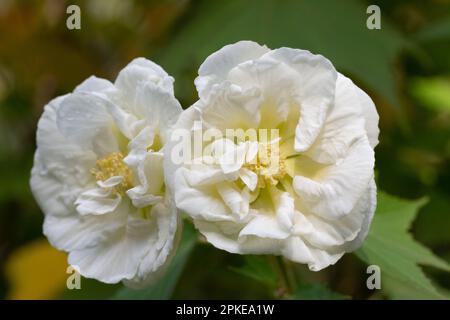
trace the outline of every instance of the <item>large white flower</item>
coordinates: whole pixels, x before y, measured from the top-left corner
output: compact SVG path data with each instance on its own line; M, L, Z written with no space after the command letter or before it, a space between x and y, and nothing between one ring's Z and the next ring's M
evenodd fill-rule
M196 226L209 242L221 249L238 254L278 254L297 262L307 264L311 270L320 270L336 262L344 253L356 249L366 237L376 204L376 187L374 181L374 148L378 142L378 115L372 100L348 78L337 72L326 58L303 50L284 48L272 50L253 42L243 41L223 48L209 56L201 66L195 83L201 99L179 117L176 127L189 133L190 139L182 139L184 144L191 143L191 148L180 148L182 134L174 135L168 146L172 155L165 160L166 172L171 172L167 184L174 194L177 207L192 217ZM255 135L236 135L231 138L225 133L228 129L241 129L248 133L257 131ZM193 151L193 156L185 156L198 147L198 133L204 137L200 155ZM268 129L269 138L259 129ZM272 128L278 136L270 136ZM180 164L179 155L185 159Z
M90 77L75 89L73 93L55 99L47 105L38 125L37 136L37 145L31 179L31 188L45 216L44 233L55 248L69 252L68 260L82 275L108 283L123 281L130 286L141 286L150 282L163 271L173 251L178 221L175 207L170 195L166 194L163 170L164 146L172 126L181 112L181 107L173 94L173 79L161 67L143 58L137 58L120 72L114 84L104 79Z

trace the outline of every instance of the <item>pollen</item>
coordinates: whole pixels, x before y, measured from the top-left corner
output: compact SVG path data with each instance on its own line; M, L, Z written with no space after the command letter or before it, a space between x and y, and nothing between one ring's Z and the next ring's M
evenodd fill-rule
M125 192L133 186L133 174L130 168L124 163L123 158L123 154L120 152L114 152L96 161L96 167L90 170L96 181L103 181L112 177L117 176L121 176L123 179L121 183L117 185L113 188L113 192L123 195L125 194Z
M276 186L280 180L285 176L286 172L286 167L284 159L280 157L278 146L274 147L270 144L263 146L260 145L259 151L255 161L247 166L247 167L258 175L258 187L263 188L268 184Z

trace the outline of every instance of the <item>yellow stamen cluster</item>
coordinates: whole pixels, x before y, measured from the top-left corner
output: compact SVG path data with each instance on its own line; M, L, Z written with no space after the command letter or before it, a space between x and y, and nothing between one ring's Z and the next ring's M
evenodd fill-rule
M124 162L122 153L118 152L114 152L103 158L96 161L96 167L91 170L91 172L97 181L103 181L114 176L122 176L123 178L122 182L113 188L113 192L123 195L125 194L125 192L133 186L133 174L131 170Z
M286 167L284 159L280 156L278 148L273 149L271 143L263 147L260 145L259 151L257 155L256 160L247 167L258 175L258 187L262 188L266 186L267 183L274 186L278 184L279 180L285 176L286 172Z

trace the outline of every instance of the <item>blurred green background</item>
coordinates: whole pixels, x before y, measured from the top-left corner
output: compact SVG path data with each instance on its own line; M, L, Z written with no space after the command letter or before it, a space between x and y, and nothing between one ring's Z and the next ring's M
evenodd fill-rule
M413 237L443 259L450 260L450 0L381 1L271 0L210 0L148 1L95 0L75 1L51 0L23 1L0 0L0 297L15 299L33 298L40 299L71 298L86 299L114 297L122 285L105 285L92 280L82 279L82 290L68 290L65 286L67 277L65 255L50 247L42 234L43 217L32 196L28 184L35 144L36 124L46 103L54 97L72 91L76 85L92 74L114 80L116 73L135 57L144 56L157 62L175 78L176 95L185 109L197 99L193 82L198 68L204 58L224 45L240 40L253 40L273 48L284 46L305 49L322 54L331 60L339 71L350 77L374 99L380 116L380 143L376 150L376 175L379 189L406 199L416 199L426 195L429 201L420 211L412 226ZM254 258L229 254L202 243L197 243L192 251L170 296L176 298L271 298L279 296L277 286L257 279L255 269L262 268ZM355 299L380 299L396 297L381 291L369 291L366 287L366 265L354 255L348 254L335 265L317 273L310 272L303 266L294 266L295 271L304 283L325 283L330 290ZM66 25L66 7L75 3L81 7L81 30L67 30ZM450 274L425 267L425 275L446 293L450 290ZM377 4L381 9L381 30L367 30L366 24L368 4ZM320 292L315 297L331 297L312 284L310 292Z

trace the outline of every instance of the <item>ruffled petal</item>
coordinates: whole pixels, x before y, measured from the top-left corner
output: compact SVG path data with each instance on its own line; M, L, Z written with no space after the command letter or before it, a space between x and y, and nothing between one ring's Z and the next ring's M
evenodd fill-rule
M245 206L245 201L242 196L241 192L235 187L233 183L227 182L221 182L216 185L217 191L224 202L226 204L233 214L242 215L246 214L248 212L243 212L242 207Z
M311 246L306 243L299 237L290 237L285 243L281 253L287 258L293 261L298 263L307 264L310 270L315 271L319 271L329 266L334 264L344 255L345 251L328 251L320 249L315 248Z
M155 204L163 199L164 174L163 169L163 153L159 152L146 152L141 160L137 164L135 168L139 182L138 185L128 190L127 194L133 202L133 205L139 208Z
M74 92L96 93L97 94L103 93L114 90L115 89L113 84L109 81L105 79L100 78L93 76L91 76L88 78L75 88Z
M178 216L176 208L173 202L168 198L166 204L159 203L153 207L150 216L156 223L158 231L152 233L151 245L148 243L148 251L140 264L136 274L132 279L124 281L125 285L134 288L140 288L148 286L154 283L165 271L176 251L179 235L181 234L181 222Z
M39 120L36 139L38 148L35 154L34 163L31 174L30 186L43 212L47 214L53 214L64 215L73 210L73 202L76 198L78 193L83 189L85 185L91 182L92 178L91 174L89 170L95 164L96 158L95 153L84 150L77 144L67 140L59 131L56 124L57 111L61 103L67 96L63 96L51 101L45 108L40 120Z
M165 72L160 66L149 60L144 58L136 58L128 64L125 68L121 70L116 79L115 86L121 91L124 96L124 100L131 102L134 102L136 97L136 90L138 86L148 82L158 86L169 93L173 94L173 85L174 79Z
M84 149L91 150L101 156L113 152L118 151L118 145L117 140L113 133L114 124L113 120L108 111L108 101L96 95L85 93L73 93L65 98L58 109L56 122L59 130L67 140L77 144Z
M242 41L225 46L219 50L208 56L199 68L199 75L195 80L195 84L200 97L203 99L207 97L213 85L222 82L227 79L228 74L230 70L239 64L248 60L256 59L270 50L267 47L259 45L258 43L250 41Z
M45 217L43 230L52 245L57 248L65 251L80 250L85 248L94 247L108 239L121 229L126 223L126 210L118 210L106 215L96 216L98 215L90 215L82 216L73 211L63 216L49 215Z
M284 239L288 238L290 234L283 228L279 224L276 217L265 215L257 215L247 223L244 228L240 231L239 236L241 238L245 236L255 236L260 238L279 239Z
M261 116L259 110L262 101L261 95L259 90L253 88L249 90L244 90L240 87L229 82L226 82L216 86L210 93L208 101L200 100L196 103L195 107L201 109L201 116L202 124L207 128L213 128L221 130L224 135L227 129L238 129L243 130L244 135L247 129L257 127L260 121Z
M208 186L202 186L192 187L188 182L187 176L189 176L189 171L185 168L181 168L176 171L174 179L174 185L176 186L175 193L175 201L178 208L189 214L192 218L207 219L213 221L227 221L234 220L232 215L230 213L230 209L225 204L219 194L215 189Z
M364 216L360 229L356 237L350 242L345 245L346 252L351 252L359 248L367 236L369 231L370 226L376 209L377 201L377 190L374 178L371 179L368 189L358 201L353 210L352 214L356 215L361 214Z
M81 193L75 201L76 211L81 215L101 215L115 211L123 198L119 194L113 195L110 189L100 188L94 188Z
M378 145L379 140L378 139L379 133L380 131L378 126L379 120L379 116L377 112L376 107L372 100L365 92L355 85L355 89L359 98L360 103L362 108L362 113L364 117L365 121L365 127L370 144L373 149Z
M83 276L89 278L94 278L106 283L116 283L125 279L132 279L136 276L140 263L147 253L149 249L155 242L155 236L158 232L157 227L154 221L141 218L131 214L128 214L127 222L120 231L113 234L102 242L96 245L79 250L70 251L68 261Z
M351 212L357 201L366 190L369 183L373 175L374 160L374 153L368 142L367 138L362 138L353 144L350 148L347 156L336 164L325 167L309 177L298 175L294 177L293 184L294 190L311 212L325 218L334 219L341 217Z
M300 105L300 118L296 130L295 150L299 152L307 150L312 143L314 142L322 127L328 112L333 103L337 73L330 61L320 55L313 55L309 51L287 48L280 48L270 52L262 57L272 59L282 62L290 67L297 72L296 82L297 88L293 97L294 101Z
M164 90L152 83L143 83L136 88L136 101L137 113L142 115L146 120L148 125L156 131L161 137L163 145L168 140L168 136L179 115L182 111L182 107L172 93Z
M353 143L362 137L368 136L365 129L365 123L361 107L359 94L356 89L358 89L351 80L339 74L336 85L336 92L334 105L323 126L321 132L312 146L305 153L316 161L327 164L331 164L336 162L345 156Z

